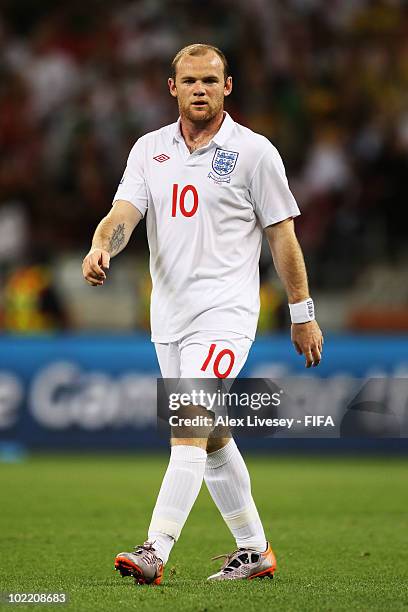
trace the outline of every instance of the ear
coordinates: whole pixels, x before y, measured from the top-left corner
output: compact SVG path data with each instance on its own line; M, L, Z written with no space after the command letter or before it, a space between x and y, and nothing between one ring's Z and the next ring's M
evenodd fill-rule
M173 78L169 78L168 81L168 85L170 93L173 97L177 97L177 90L175 82Z
M224 86L224 96L228 96L231 94L232 90L232 77L230 76L228 76Z

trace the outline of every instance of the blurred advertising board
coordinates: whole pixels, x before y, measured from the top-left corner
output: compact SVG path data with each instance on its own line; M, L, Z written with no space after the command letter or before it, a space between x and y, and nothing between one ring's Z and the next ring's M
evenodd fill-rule
M94 336L69 335L52 337L22 337L4 336L0 338L0 442L7 444L19 444L31 449L103 449L143 450L167 447L167 441L157 433L157 379L159 371L153 345L146 336ZM394 398L398 395L398 409L408 414L408 398L404 398L404 379L408 379L408 338L394 337L342 336L326 338L323 363L317 369L305 370L302 358L296 355L287 336L271 336L258 339L252 348L241 377L262 379L285 379L294 376L298 382L303 377L315 379L313 385L319 399L321 413L325 412L329 402L335 407L335 398L346 397L352 386L351 379L381 379L387 382L386 387ZM276 448L293 448L293 444L302 445L300 440L273 439ZM244 444L251 448L269 448L267 442L254 436ZM285 383L289 389L295 386ZM392 382L398 379L399 386ZM339 403L337 412L342 411Z

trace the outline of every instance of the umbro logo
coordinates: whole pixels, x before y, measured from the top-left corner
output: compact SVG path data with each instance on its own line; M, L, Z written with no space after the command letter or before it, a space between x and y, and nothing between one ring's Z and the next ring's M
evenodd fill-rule
M153 157L153 159L161 163L166 161L171 158L167 155L163 153Z

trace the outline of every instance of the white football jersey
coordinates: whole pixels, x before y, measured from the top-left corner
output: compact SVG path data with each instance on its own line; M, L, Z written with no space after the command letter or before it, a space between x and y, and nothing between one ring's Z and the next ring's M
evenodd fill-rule
M146 217L152 282L151 311L152 341L160 343L174 342L189 333L197 331L233 331L254 339L259 313L259 260L263 228L299 214L299 209L289 188L283 163L277 150L267 139L235 122L226 112L220 129L208 145L190 154L180 130L180 121L145 135L138 140L130 152L125 172L114 198L129 201Z

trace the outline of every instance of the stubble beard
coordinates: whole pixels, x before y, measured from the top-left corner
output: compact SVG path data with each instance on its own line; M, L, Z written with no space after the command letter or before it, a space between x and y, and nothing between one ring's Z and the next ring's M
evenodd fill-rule
M179 103L179 111L180 115L188 120L194 124L201 126L205 125L211 122L217 115L224 106L218 104L216 108L211 108L207 106L205 111L192 111L190 105L183 107Z

